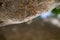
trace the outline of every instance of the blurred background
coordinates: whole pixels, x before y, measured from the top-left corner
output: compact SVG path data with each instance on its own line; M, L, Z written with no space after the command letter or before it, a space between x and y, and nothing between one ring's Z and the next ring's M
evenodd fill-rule
M36 18L32 20L34 21L30 24L25 23L19 24L9 25L2 27L0 27L0 40L60 40L60 28L51 24L51 23L43 21L44 20L39 17Z

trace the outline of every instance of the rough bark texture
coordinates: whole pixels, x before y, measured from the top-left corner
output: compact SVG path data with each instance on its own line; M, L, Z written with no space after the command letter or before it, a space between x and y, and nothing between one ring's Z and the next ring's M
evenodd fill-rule
M9 25L2 27L0 27L0 40L60 40L60 28L57 27L49 23L46 23L41 20L41 19L34 21L33 23L28 25L28 24L25 23L13 25ZM17 19L22 20L25 18L36 14L37 14L37 11L41 12L45 10L46 11L50 4L51 4L55 1L55 2L59 2L57 0L0 0L0 21L1 19L0 24L1 22L0 26L3 22L4 21L6 20L7 22L7 19L11 19L11 20L16 19L19 20Z
M32 16L38 14L38 11L40 13L44 11L48 11L50 6L57 1L55 0L0 0L0 20L5 22L6 21L9 19L12 20L22 20L30 16Z

